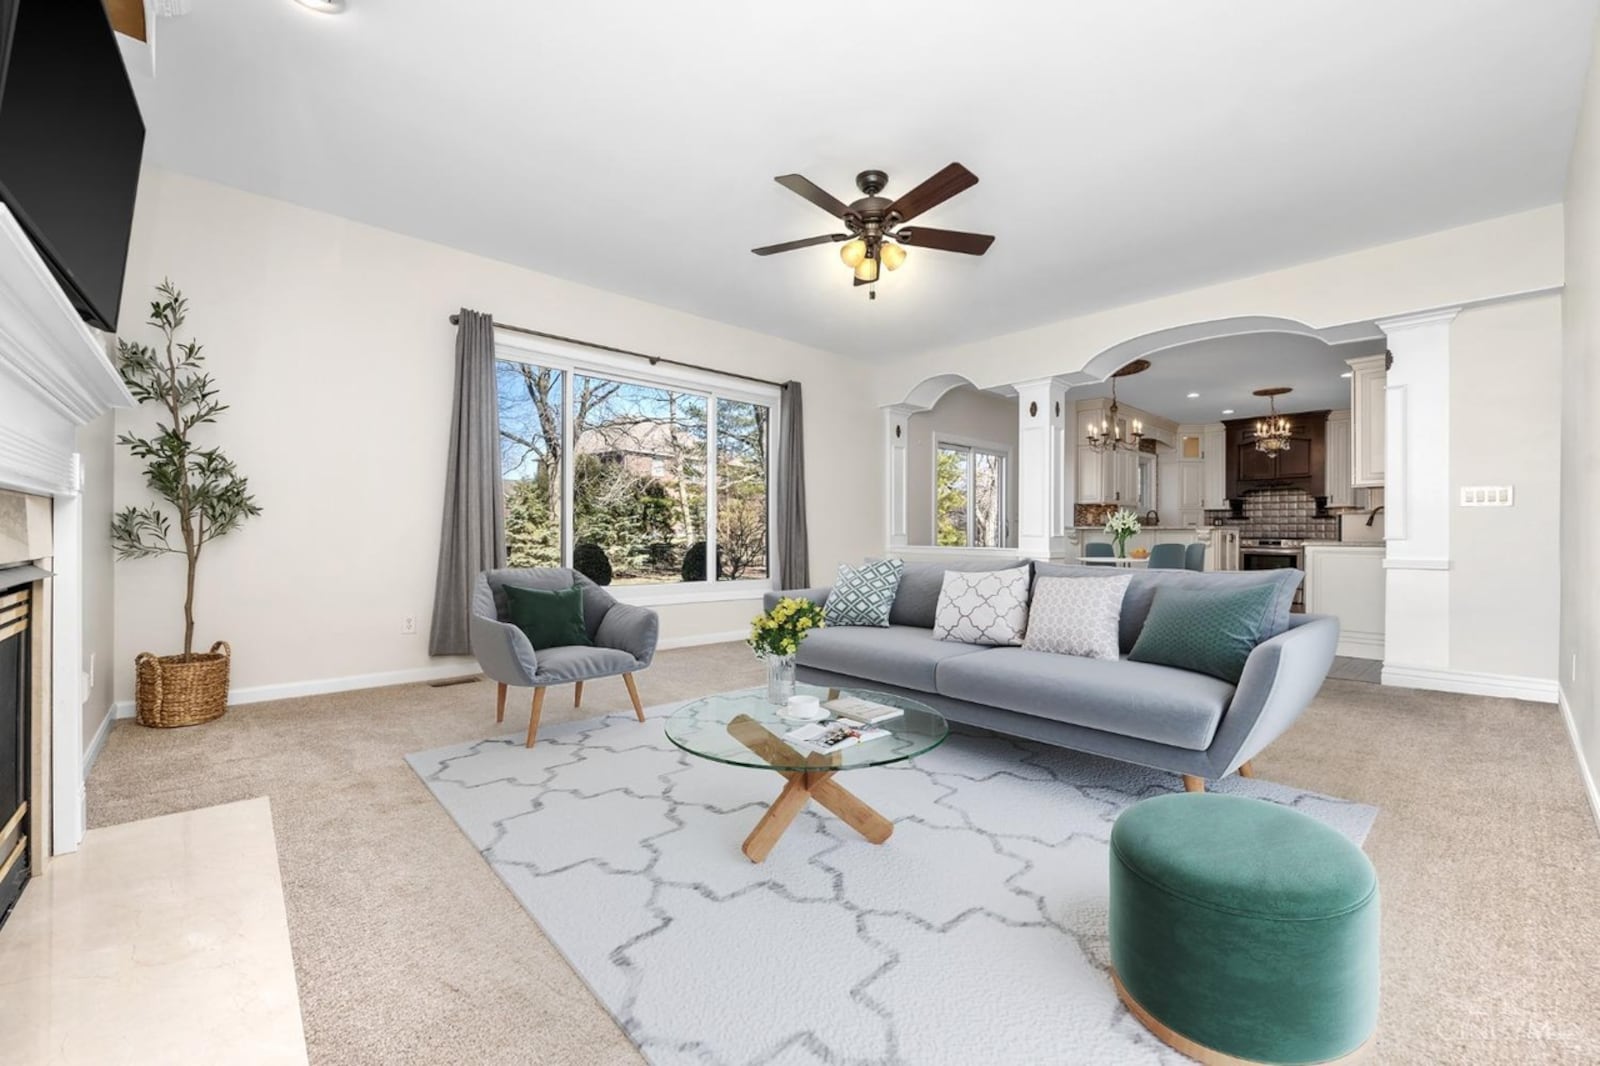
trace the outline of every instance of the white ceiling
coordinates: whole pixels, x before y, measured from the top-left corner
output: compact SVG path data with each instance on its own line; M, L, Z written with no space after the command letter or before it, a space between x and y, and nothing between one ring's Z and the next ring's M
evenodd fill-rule
M816 0L799 6L730 0L534 3L523 0L350 0L345 15L317 15L288 0L193 0L192 13L157 25L157 79L136 78L150 131L149 162L835 351L880 358L998 334L1107 306L1554 202L1560 199L1598 0L1147 0L1119 3ZM870 304L829 245L758 260L750 247L830 232L832 218L770 180L797 171L849 201L856 171L881 166L897 195L953 159L968 165L982 182L918 221L998 236L984 259L915 249Z
M1350 369L1344 360L1385 350L1381 339L1333 345L1311 336L1264 333L1199 341L1150 355L1150 369L1117 380L1118 401L1181 423L1207 423L1229 418L1259 417L1268 414L1268 400L1251 395L1258 388L1289 387L1295 391L1277 399L1279 412L1347 409L1350 405L1349 381L1340 376ZM1070 389L1070 398L1081 399L1110 396L1109 382Z

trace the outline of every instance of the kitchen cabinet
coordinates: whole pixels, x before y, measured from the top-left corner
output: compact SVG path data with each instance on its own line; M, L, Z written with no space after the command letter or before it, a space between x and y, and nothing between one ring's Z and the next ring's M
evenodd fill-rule
M1132 509L1138 509L1138 453L1124 449L1113 451L1099 451L1084 443L1077 448L1076 502L1103 504L1116 503Z
M1179 481L1180 523L1185 526L1197 526L1203 523L1205 506L1204 493L1205 469L1202 461L1197 460L1174 463Z
M1385 644L1385 596L1384 545L1330 544L1307 544L1304 549L1305 601L1307 613L1333 615L1341 626L1336 654L1358 658L1383 660Z
M1221 423L1212 425L1186 425L1179 428L1176 460L1167 467L1179 481L1178 493L1181 521L1186 526L1203 524L1205 510L1219 510L1227 507L1226 458L1226 429Z
M1351 471L1353 450L1352 443L1351 413L1347 411L1335 411L1329 413L1326 430L1326 471L1325 488L1329 508L1355 507L1355 490Z
M1290 449L1273 455L1256 449L1255 419L1242 419L1226 421L1228 496L1241 497L1255 489L1281 486L1301 488L1314 498L1325 495L1325 476L1324 439L1328 411L1288 413L1291 428Z
M1202 496L1203 507L1207 509L1222 509L1227 507L1227 492L1226 469L1227 442L1226 428L1219 423L1204 427L1202 435L1202 461L1203 465Z
M1347 360L1352 369L1351 386L1351 466L1352 484L1356 487L1381 487L1385 482L1386 381L1389 356L1384 354Z

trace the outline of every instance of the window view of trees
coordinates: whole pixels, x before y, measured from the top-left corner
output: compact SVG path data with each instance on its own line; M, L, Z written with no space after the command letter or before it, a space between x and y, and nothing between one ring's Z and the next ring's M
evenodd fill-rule
M756 403L715 400L715 427L707 422L712 401L703 395L502 360L497 366L503 487L505 494L508 561L511 566L562 566L562 509L565 497L564 470L571 473L572 538L570 564L602 584L642 584L708 580L706 543L715 531L716 580L758 579L767 577L767 474L769 408ZM710 449L714 449L718 504L715 524L707 521ZM573 454L569 463L562 454L564 418L571 415Z
M765 579L768 575L768 461L769 408L757 404L727 400L717 401L717 536L719 547L718 580Z
M1005 455L961 445L940 445L936 451L934 488L936 521L935 542L939 546L962 547L994 547L1003 546Z

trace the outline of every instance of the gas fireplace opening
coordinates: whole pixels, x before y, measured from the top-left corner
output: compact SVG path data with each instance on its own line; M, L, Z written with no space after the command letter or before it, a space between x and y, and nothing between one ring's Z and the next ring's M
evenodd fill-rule
M32 673L30 624L33 598L31 585L6 588L6 572L0 569L0 926L8 918L31 874L28 843L32 831L28 800L31 794L30 719Z

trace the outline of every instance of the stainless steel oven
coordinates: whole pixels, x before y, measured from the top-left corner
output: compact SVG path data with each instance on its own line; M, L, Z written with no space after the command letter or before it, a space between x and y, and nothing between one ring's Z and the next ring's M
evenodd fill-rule
M1257 540L1240 543L1240 570L1304 569L1303 547L1299 542L1276 540ZM1292 612L1304 612L1304 579L1295 590Z

